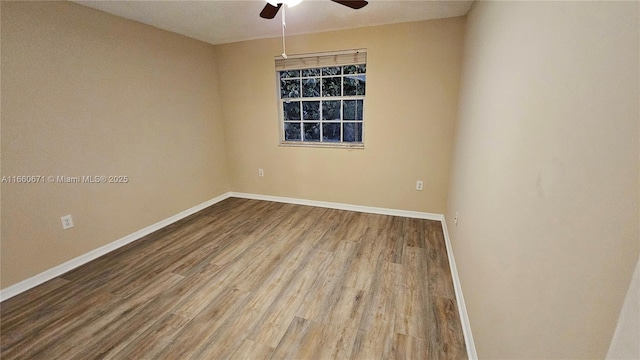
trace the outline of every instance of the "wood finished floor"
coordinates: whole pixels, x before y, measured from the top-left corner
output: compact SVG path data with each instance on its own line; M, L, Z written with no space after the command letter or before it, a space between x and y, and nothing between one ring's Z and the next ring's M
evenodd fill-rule
M251 200L230 198L0 304L1 359L202 359L450 359L467 358L440 222Z

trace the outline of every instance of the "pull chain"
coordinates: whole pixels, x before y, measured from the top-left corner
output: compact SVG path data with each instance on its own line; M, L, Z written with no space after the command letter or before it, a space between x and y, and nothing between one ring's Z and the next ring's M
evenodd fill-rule
M285 10L286 6L282 6L282 43L283 51L282 56L285 60L287 57L286 53L285 38L285 30L286 26L285 15Z

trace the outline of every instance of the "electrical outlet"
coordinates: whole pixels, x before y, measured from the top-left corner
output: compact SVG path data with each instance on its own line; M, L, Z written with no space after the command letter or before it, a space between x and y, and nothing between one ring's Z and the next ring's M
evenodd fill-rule
M264 171L263 169L259 169L258 172L258 176L260 177L264 177Z
M422 191L423 189L423 181L418 180L416 183L416 190L418 191Z
M454 221L454 225L457 226L458 220L458 212L455 213Z
M68 215L61 217L62 226L64 230L71 228L74 226L72 217L71 215Z

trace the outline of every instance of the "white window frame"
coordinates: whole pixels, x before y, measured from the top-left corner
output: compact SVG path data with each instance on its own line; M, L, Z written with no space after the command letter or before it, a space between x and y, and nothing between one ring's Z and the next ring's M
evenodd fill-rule
M320 97L299 97L294 101L300 101L302 107L302 101L319 101L319 120L304 120L301 112L301 120L289 123L301 123L301 140L289 141L285 140L285 134L284 103L281 94L280 72L288 70L298 70L328 67L366 64L366 49L355 49L342 51L294 55L290 55L285 59L281 56L275 58L276 68L275 72L277 93L279 120L279 146L308 147L351 148L364 148L365 138L365 127L364 123L366 105L366 90L365 95L343 96L343 86L341 86L341 96L322 96L322 78L331 77L340 77L343 85L345 77L357 76L362 75L366 76L366 73L354 74L326 75L313 76L320 79ZM343 100L362 100L362 120L343 120ZM340 101L340 120L322 120L322 101ZM362 131L360 142L344 142L344 129L342 125L346 123L360 124ZM340 124L340 141L323 141L323 125L329 123ZM304 141L304 123L320 123L320 141ZM299 77L293 77L289 79L306 79L310 77L302 77L302 72Z

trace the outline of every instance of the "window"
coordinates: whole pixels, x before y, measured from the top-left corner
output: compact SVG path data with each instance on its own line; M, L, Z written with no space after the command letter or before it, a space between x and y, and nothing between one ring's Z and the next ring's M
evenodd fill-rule
M276 69L279 85L278 93L281 130L281 145L300 145L346 147L363 147L363 137L364 109L366 89L366 50L354 50L344 52L328 53L313 55L290 56L286 59L276 57Z

